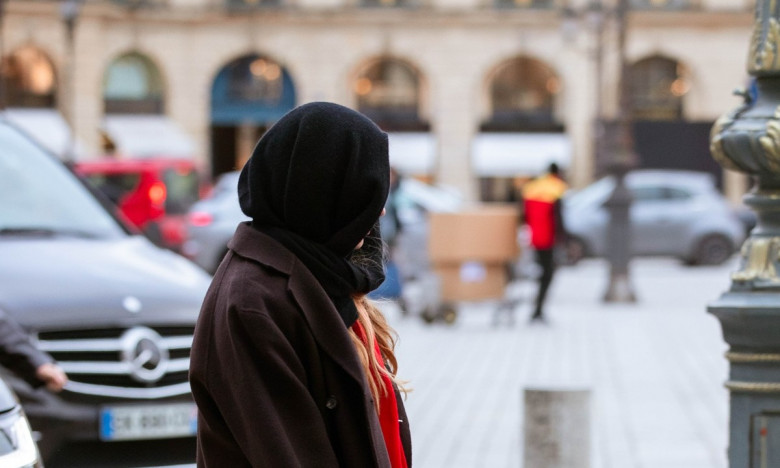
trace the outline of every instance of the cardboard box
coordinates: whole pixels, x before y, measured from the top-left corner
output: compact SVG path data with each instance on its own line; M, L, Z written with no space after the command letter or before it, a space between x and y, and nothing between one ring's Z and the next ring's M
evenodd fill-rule
M508 281L505 263L486 263L474 261L468 261L457 264L439 264L433 268L440 281L440 300L445 301L464 301L494 299L501 299L504 295L506 286Z
M517 237L518 233L518 209L517 205L497 204L482 204L453 213L431 213L429 219L428 251L430 260L433 265L444 263L450 264L471 261L480 261L488 263L504 262L518 257L520 253Z

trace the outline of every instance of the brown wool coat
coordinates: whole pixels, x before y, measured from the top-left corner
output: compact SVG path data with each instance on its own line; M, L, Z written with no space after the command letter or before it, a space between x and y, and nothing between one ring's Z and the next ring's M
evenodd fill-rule
M217 272L205 299L195 333L190 366L190 380L194 397L199 409L197 463L199 467L321 467L390 468L380 425L360 362L344 324L331 302L313 276L295 256L274 240L242 223L229 244L229 252ZM401 399L397 397L402 438L408 462L411 467L411 442L408 422Z

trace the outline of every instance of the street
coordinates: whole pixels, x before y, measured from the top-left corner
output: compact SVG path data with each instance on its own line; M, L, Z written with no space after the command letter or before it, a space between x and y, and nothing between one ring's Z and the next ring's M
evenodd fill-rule
M401 375L412 389L405 402L412 429L415 468L516 468L522 466L523 389L591 389L591 468L727 468L728 394L723 384L727 377L726 349L717 320L706 312L706 306L729 287L730 273L737 268L736 258L719 267L687 267L670 258L632 260L632 280L638 300L636 304L605 304L601 301L609 266L604 260L587 260L558 270L548 299L547 322L531 324L527 321L536 287L532 280L522 280L507 289L523 300L514 312L514 324L507 315L494 315L497 302L458 303L458 320L452 325L437 323L429 326L416 316L403 316L395 303L383 303L383 309L401 338L397 347Z
M529 279L516 285L525 301L516 310L516 324L494 324L494 302L460 304L457 323L427 325L415 317L402 317L392 303L384 307L399 336L399 373L413 388L406 401L413 434L415 466L424 468L519 467L522 461L522 401L524 388L586 388L592 391L592 468L725 468L728 430L728 393L723 385L729 371L718 321L706 311L706 306L730 286L730 272L736 269L736 258L719 267L686 267L674 259L634 259L631 265L632 280L638 300L636 304L604 304L600 298L606 288L608 265L602 260L586 260L575 266L559 269L548 298L548 324L528 324L527 318L536 286Z
M294 451L323 454L329 442L340 464L361 467L371 462L350 462L350 451L363 451L356 393L342 378L361 375L338 322L319 314L333 303L348 328L355 317L348 296L366 293L380 282L382 262L390 259L407 284L388 280L369 297L412 295L379 303L397 334L398 377L410 383L406 403L417 468L550 468L523 457L555 445L525 440L538 429L576 414L564 427L587 439L579 468L726 468L744 463L780 468L775 426L780 424L780 272L780 65L777 0L0 0L0 358L0 433L15 434L0 450L0 468L10 465L93 468L194 468L199 416L212 401L226 421L254 414L266 430L251 429L253 449L269 443L258 463L285 465L291 456L270 432L290 441ZM529 322L537 289L532 259L510 270L519 246L536 247L546 289L561 240L568 265L557 270L542 320ZM629 267L635 303L604 303L610 265L625 265L629 251L638 256ZM525 409L528 394L580 390L583 413L559 404L557 417L543 412L544 395ZM400 451L392 412L381 417L388 452L396 465L409 448L405 424ZM714 318L707 310L730 286L740 255L747 261L739 287ZM368 339L352 334L369 376L380 365ZM327 424L313 425L284 412L320 406ZM443 303L436 296L468 298L498 294L512 272L519 278L490 301ZM305 390L296 392L265 367L305 380ZM236 424L210 424L200 423L239 441ZM267 403L267 408L231 413L236 404ZM613 297L632 297L622 285L609 289ZM373 401L386 408L374 384ZM286 290L274 281L289 274Z

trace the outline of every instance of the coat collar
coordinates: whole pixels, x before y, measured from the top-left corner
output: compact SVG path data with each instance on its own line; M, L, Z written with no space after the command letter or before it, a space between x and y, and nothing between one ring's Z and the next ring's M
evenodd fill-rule
M367 385L362 367L346 328L334 305L312 274L308 270L294 255L281 244L269 236L258 231L245 222L239 225L228 247L240 255L268 266L288 276L288 289L298 303L315 339L323 350L365 389Z

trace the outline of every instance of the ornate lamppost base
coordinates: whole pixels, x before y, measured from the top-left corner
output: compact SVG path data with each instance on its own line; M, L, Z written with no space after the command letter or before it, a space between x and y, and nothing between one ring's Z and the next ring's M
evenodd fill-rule
M757 183L752 192L745 196L744 200L757 214L757 224L742 247L740 268L732 276L731 288L707 308L720 322L724 340L730 346L726 356L730 365L729 379L725 384L730 394L729 468L751 468L780 466L780 451L776 450L777 435L780 431L780 62L776 61L777 41L780 36L780 12L776 0L757 0L756 33L750 50L754 53L749 62L751 74L755 77L757 92L753 95L744 92L744 105L720 118L712 130L711 153L722 166L752 175Z
M717 301L708 307L708 311L717 317L721 323L724 337L730 348L726 355L730 365L729 380L724 384L730 393L729 468L769 467L780 466L780 452L770 449L772 439L776 440L780 425L780 351L777 338L780 334L780 311L777 292L745 291L732 290L723 294Z

